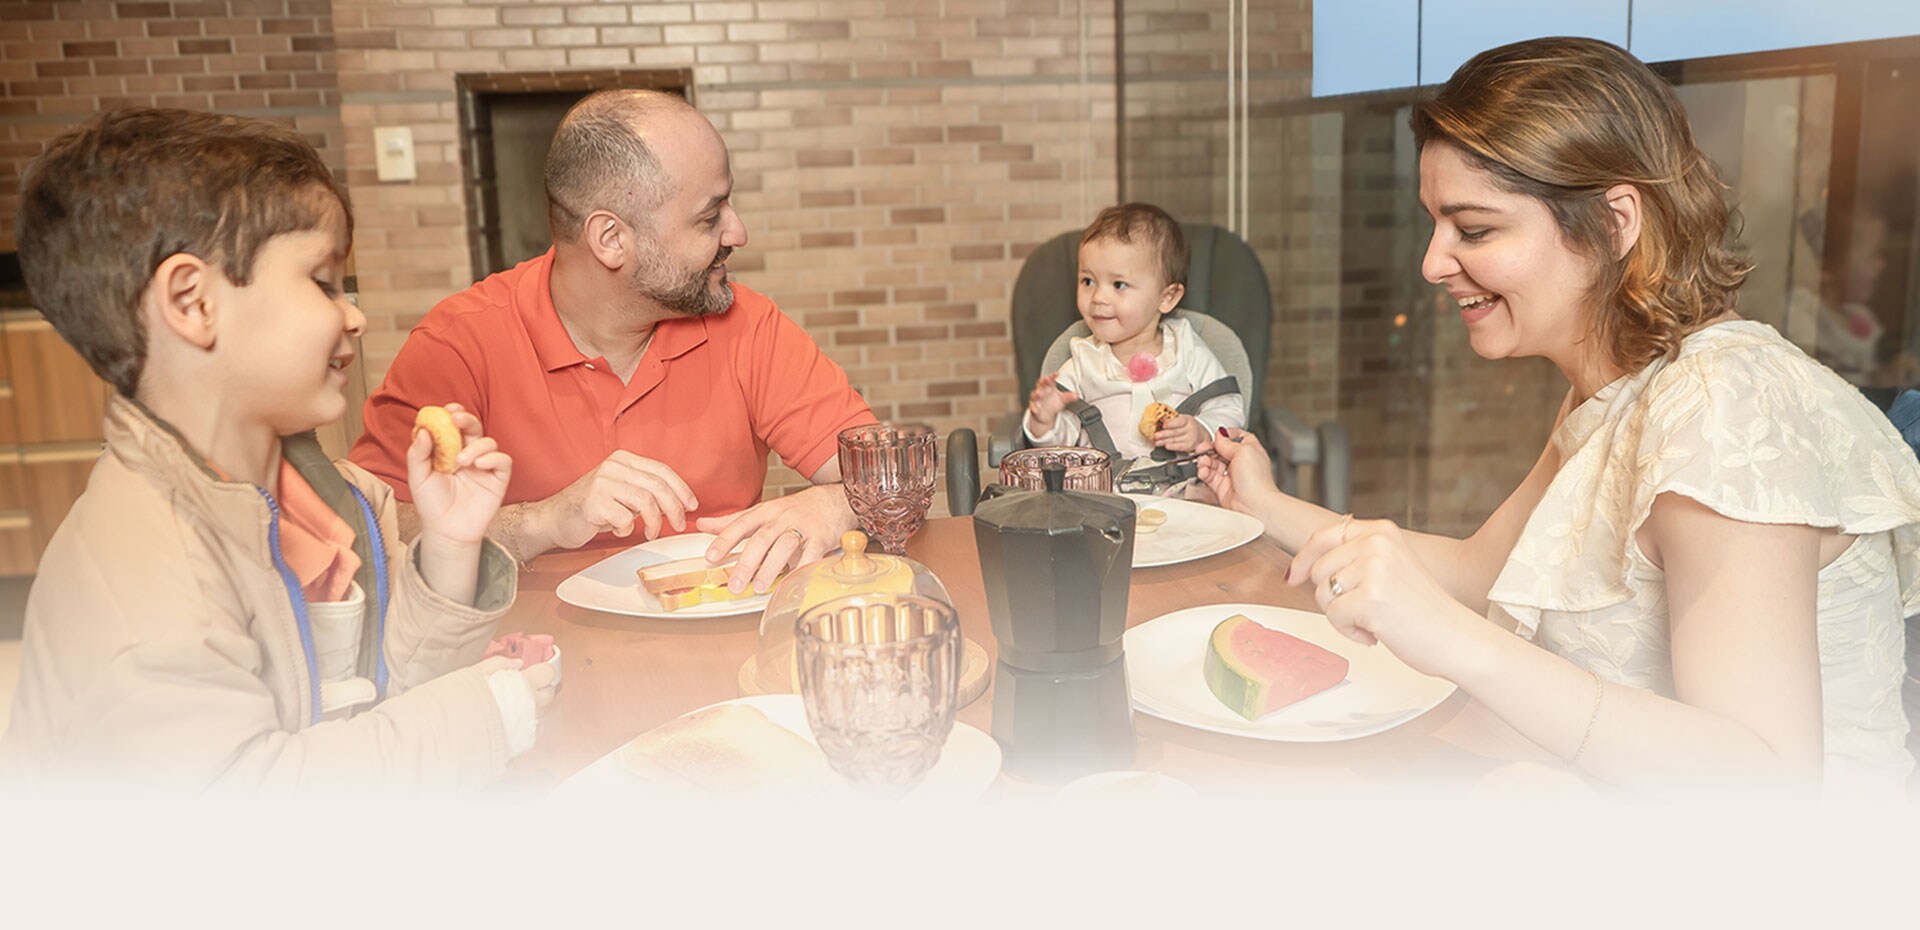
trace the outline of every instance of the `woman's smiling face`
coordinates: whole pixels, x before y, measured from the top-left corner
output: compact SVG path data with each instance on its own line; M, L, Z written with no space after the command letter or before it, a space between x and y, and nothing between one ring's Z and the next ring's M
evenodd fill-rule
M1500 189L1488 173L1472 165L1458 147L1435 139L1423 148L1420 161L1420 199L1436 225L1421 267L1427 281L1444 286L1458 304L1474 352L1487 359L1527 356L1547 356L1566 372L1579 363L1588 333L1588 306L1597 271L1592 260L1570 248L1547 205L1532 197Z

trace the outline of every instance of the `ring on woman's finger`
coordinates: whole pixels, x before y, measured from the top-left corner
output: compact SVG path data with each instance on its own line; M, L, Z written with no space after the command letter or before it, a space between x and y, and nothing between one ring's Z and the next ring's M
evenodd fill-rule
M790 533L796 538L797 543L804 545L806 537L803 531L796 527L790 527L784 531L782 535Z
M1333 597L1340 597L1346 592L1338 578L1334 577L1330 581L1329 589Z

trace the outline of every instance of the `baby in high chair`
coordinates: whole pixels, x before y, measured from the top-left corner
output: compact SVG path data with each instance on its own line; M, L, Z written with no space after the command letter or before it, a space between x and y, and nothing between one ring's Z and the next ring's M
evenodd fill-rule
M1148 204L1132 203L1104 209L1083 233L1079 249L1077 307L1092 335L1072 339L1069 358L1058 370L1043 375L1035 385L1023 423L1024 436L1032 445L1110 446L1117 466L1162 448L1178 453L1195 451L1221 428L1245 428L1245 400L1230 380L1220 361L1176 310L1184 293L1190 252L1179 226L1164 210ZM1093 436L1066 407L1079 398L1098 408L1106 437ZM1175 409L1202 391L1211 394L1190 410Z

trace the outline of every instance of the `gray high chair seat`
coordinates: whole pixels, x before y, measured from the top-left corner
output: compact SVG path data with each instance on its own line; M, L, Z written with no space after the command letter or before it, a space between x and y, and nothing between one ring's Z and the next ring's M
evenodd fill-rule
M1305 496L1338 513L1348 510L1351 478L1348 440L1342 424L1332 420L1312 428L1285 406L1267 406L1262 397L1270 347L1272 304L1268 279L1255 253L1237 235L1211 224L1183 223L1181 227L1190 249L1188 280L1180 311L1240 386L1250 431L1261 441L1273 459L1276 483L1290 494L1301 495L1301 469L1315 468L1314 492ZM1027 445L1020 425L1029 391L1042 373L1056 370L1067 358L1071 338L1089 333L1077 310L1079 229L1055 236L1029 254L1016 280L1010 307L1018 390L1012 412L993 418L985 465L994 470L1006 454ZM960 500L968 486L977 487L977 471L970 486L966 474L956 474L954 460L973 456L971 431L965 431L961 449L948 449L949 506L956 515L971 514L972 499Z

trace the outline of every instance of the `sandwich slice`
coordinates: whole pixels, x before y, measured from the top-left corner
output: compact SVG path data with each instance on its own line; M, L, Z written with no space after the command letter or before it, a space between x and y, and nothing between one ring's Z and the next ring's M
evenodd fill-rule
M735 561L732 557L718 564L710 564L703 555L690 558L641 567L637 573L640 584L661 603L663 610L676 611L703 604L745 599L758 596L751 586L736 594L726 586Z

